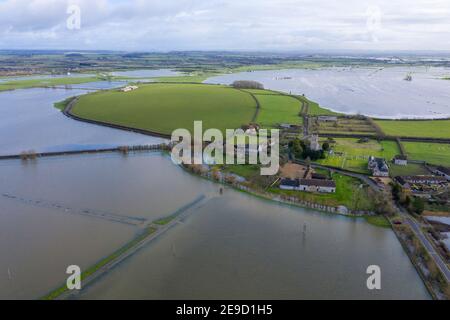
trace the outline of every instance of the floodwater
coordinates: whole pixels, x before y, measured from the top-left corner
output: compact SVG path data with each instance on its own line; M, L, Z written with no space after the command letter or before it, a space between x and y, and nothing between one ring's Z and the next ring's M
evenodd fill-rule
M91 91L83 89L103 89L120 86L117 82L100 82L77 85L72 85L72 89L52 89L38 88L0 92L0 155L15 154L31 150L38 152L65 151L113 147L121 145L135 145L161 143L161 139L130 132L84 123L67 118L58 110L53 107L54 103L73 96L84 94Z
M357 299L384 298L427 299L428 294L419 277L392 231L371 226L362 219L355 219L318 213L311 210L290 207L263 200L229 189L221 196L217 191L217 187L211 186L216 195L185 220L88 288L77 298L86 299L293 299L336 299L340 298ZM382 291L369 291L366 286L368 265L380 265L382 272ZM208 181L185 175L178 183L188 182L192 189L201 189Z
M151 220L168 215L200 195L206 195L209 200L186 219L84 290L78 298L85 299L121 298L125 299L244 298L300 299L305 298L387 298L428 299L428 294L419 277L392 231L372 226L362 220L324 214L310 210L280 205L228 189L220 196L218 185L187 173L172 164L169 156L158 153L140 153L127 156L116 154L74 156L43 159L28 163L9 161L0 163L0 194L16 195L16 200L0 196L1 211L0 216L0 297L32 298L44 293L63 282L66 265L75 264L85 267L111 252L134 234L139 228L101 219L71 214L72 210L81 206L93 212L100 210L111 213L142 217ZM366 268L374 263L382 269L382 291L369 291L366 286ZM51 208L44 210L29 199L59 204L70 211Z
M161 69L157 70L140 70L122 71L118 71L113 73L113 75L117 76L121 76L135 78L148 78L161 77L172 76L176 76L180 75L180 73L169 69Z
M116 250L139 233L143 227L107 219L111 215L147 222L169 215L202 194L209 199L185 220L145 247L82 292L78 299L122 298L126 299L203 298L271 298L275 299L328 298L390 298L425 299L430 298L421 280L391 230L374 227L362 220L329 215L310 210L283 206L228 189L220 196L219 185L191 175L172 164L169 156L157 152L124 155L114 154L81 155L40 159L33 161L0 161L0 299L33 299L64 283L66 266L75 264L84 269ZM157 143L160 139L79 122L65 117L52 106L54 102L95 89L116 85L103 82L64 89L27 89L0 93L0 154L10 154L32 149L38 151L74 150L107 146ZM366 267L373 264L380 265L382 272L382 291L369 291L366 287Z
M441 78L450 76L450 68L405 67L370 68L356 67L350 68L298 69L271 71L260 71L231 74L210 78L205 82L212 83L229 84L236 80L255 80L264 84L266 88L294 94L302 94L324 107L347 114L362 114L382 118L437 118L450 117L450 81ZM412 77L412 81L404 80L409 73Z
M40 297L63 283L67 277L65 273L67 266L75 264L84 269L121 247L139 233L145 224L136 226L109 220L98 216L89 216L81 214L87 210L91 213L107 213L141 218L146 223L169 215L202 194L208 195L216 186L206 182L195 185L196 178L173 166L168 156L164 156L159 153L143 153L138 155L121 156L117 154L85 155L40 159L34 162L8 161L0 161L0 299L32 299Z

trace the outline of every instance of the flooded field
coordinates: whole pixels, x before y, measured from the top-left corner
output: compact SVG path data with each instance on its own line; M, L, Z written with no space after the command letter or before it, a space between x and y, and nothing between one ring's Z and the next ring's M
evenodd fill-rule
M371 68L357 67L355 68L337 68L260 71L232 74L210 78L205 82L214 83L229 84L236 80L255 80L264 84L266 88L294 94L304 94L310 99L319 103L324 107L343 113L354 114L360 113L365 115L383 118L435 118L450 117L450 81L441 79L450 75L450 69L422 67L401 67ZM404 80L408 75L412 76L412 81Z

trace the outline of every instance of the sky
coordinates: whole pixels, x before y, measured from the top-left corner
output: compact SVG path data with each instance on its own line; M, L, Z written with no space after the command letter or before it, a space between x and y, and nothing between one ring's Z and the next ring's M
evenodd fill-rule
M287 51L336 50L412 50L450 50L450 0L232 0L45 0L0 0L0 49L56 49L144 51L197 50Z

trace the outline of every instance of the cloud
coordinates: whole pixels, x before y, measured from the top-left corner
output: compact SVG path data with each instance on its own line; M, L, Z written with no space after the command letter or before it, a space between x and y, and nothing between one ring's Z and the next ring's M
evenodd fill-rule
M357 0L334 1L330 0L249 0L243 2L228 0L55 0L0 0L0 48L32 48L77 49L150 50L218 50L222 49L251 50L375 49L396 50L418 50L423 49L450 50L450 2L446 0L384 0L361 1ZM78 4L82 10L81 30L67 30L66 25L68 4ZM380 18L368 22L367 12L371 8L379 8Z

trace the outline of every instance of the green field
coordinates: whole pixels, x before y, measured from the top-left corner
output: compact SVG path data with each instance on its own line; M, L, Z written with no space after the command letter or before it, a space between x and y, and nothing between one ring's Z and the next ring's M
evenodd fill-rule
M409 159L414 160L426 161L431 164L437 165L450 166L450 144L429 143L413 142L402 142L403 145L408 155Z
M316 161L321 164L340 168L362 173L368 173L368 158L371 156L380 157L389 160L391 159L400 152L395 141L385 141L379 142L375 140L370 140L365 143L359 143L358 139L348 138L335 138L336 144L330 145L335 153L331 155L327 155L327 158Z
M21 80L5 82L0 84L0 91L31 88L40 87L46 87L70 85L87 83L91 82L100 81L101 79L97 77L84 77L76 78L69 77L65 78L53 78L39 79Z
M358 134L366 136L375 136L376 134L375 128L368 122L364 119L346 118L338 118L337 122L322 122L317 120L313 122L313 129L319 132L319 134L338 134L349 135Z
M104 91L82 96L72 110L72 114L83 118L115 124L167 134L171 134L174 129L183 128L193 131L193 122L197 120L203 120L203 128L217 128L221 130L238 128L251 121L256 111L256 103L250 94L226 86L193 84L157 84L140 85L139 89L125 93L118 90Z
M242 89L243 91L251 93L257 95L280 95L280 92L270 90L260 89Z
M319 104L308 99L302 96L299 96L299 98L303 100L308 102L309 106L308 111L308 115L314 116L321 115L341 115L338 113L334 112L330 110L319 106Z
M450 120L431 120L417 121L397 120L399 121L391 120L375 120L375 123L378 124L385 134L390 136L407 137L414 137L437 138L450 138Z
M422 165L418 164L409 163L407 166L403 166L397 165L390 163L392 164L389 164L390 169L390 173L392 177L400 176L421 175L425 175L429 174L428 170L424 167Z
M289 96L272 94L256 94L255 96L258 100L260 104L260 110L256 122L264 128L272 128L282 123L286 123L300 125L303 119L299 116L301 107L301 103L296 99Z

